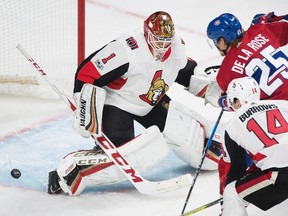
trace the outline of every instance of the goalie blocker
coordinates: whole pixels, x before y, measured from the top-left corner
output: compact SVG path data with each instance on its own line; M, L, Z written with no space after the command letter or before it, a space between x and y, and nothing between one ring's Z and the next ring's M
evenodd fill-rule
M103 108L106 97L106 91L99 87L87 83L82 86L81 92L74 94L74 99L76 102L77 107L76 112L76 117L74 123L74 130L82 136L86 138L90 137L91 134L99 135L102 130L102 118Z

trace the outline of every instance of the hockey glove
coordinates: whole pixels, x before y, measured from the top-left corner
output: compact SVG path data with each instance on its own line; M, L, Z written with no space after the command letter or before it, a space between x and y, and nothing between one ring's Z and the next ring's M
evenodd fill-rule
M233 110L229 103L226 95L221 96L218 100L218 103L220 107L226 111L233 111Z
M285 15L278 16L273 13L275 12L270 12L266 14L256 14L253 18L252 23L251 21L251 26L256 24L260 24L269 23L275 22L283 20L286 21L288 20L288 16L287 14Z
M211 75L215 77L216 77L217 74L221 66L219 65L215 65L217 66L211 66L206 68L204 71L206 74L206 75L211 76Z
M215 107L220 107L219 103L219 99L223 93L221 88L219 86L216 80L212 82L208 85L208 90L206 91L205 100L205 104L209 103L210 104Z
M206 68L203 74L203 71L197 67L196 67L194 71L194 75L191 76L189 85L187 88L187 90L195 96L204 98L209 85L213 82L215 81L218 71L220 67L221 66L217 65L215 66L211 66Z
M106 97L106 91L99 87L91 85L86 83L82 88L81 93L74 94L75 99L77 102L76 117L74 123L74 128L77 133L86 138L92 134L97 135L101 134L102 129L101 124L102 126L102 116L103 108Z

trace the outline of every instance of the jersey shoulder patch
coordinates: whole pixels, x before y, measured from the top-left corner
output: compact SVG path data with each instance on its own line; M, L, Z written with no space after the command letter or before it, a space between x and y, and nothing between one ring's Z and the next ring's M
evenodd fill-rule
M139 47L136 40L135 40L133 36L130 37L126 39L127 44L131 49L132 50L137 49Z

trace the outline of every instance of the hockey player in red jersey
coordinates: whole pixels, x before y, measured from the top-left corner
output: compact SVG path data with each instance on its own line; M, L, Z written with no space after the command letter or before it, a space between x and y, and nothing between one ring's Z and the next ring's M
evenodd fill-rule
M222 216L247 216L246 206L250 203L265 211L275 206L288 198L288 159L287 155L288 149L288 102L285 100L264 100L260 101L260 90L256 81L250 77L236 78L228 84L227 93L227 100L231 107L235 112L234 116L231 120L225 127L224 133L223 154L223 159L219 173L221 177L221 186L224 190L223 199L223 206ZM247 169L246 162L246 153L248 153L254 162L252 166Z
M126 148L127 156L131 161L142 161L140 167L155 163L158 159L162 157L166 149L157 151L153 148L160 146L164 138L160 139L165 128L168 111L170 116L183 114L179 113L182 104L177 105L177 109L168 109L170 99L166 94L174 82L189 88L191 77L197 64L194 60L187 58L184 41L176 34L171 16L167 12L159 11L150 15L144 22L144 28L134 30L123 34L86 58L79 66L75 76L74 95L77 106L76 113L75 130L84 137L88 137L92 134L98 134L102 132L109 138L116 147ZM57 193L62 190L72 195L80 194L85 186L83 182L84 176L99 184L104 180L109 183L123 180L116 170L108 177L109 170L105 168L113 166L106 156L95 161L107 161L96 168L98 163L93 164L94 168L87 171L88 167L79 167L79 158L85 157L90 152L81 152L78 158L73 154L67 155L56 170L50 173L49 178L48 193ZM169 121L172 127L168 126L164 137L168 143L172 142L177 155L191 166L197 167L204 147L207 124L186 114L186 121L182 122ZM217 163L220 152L219 144L216 144L212 155L206 162L205 169L217 169ZM157 126L159 131L157 136L155 130L148 130L145 136L137 136L135 139L134 120L147 129ZM182 127L189 129L187 134L178 138L173 135L183 132ZM135 148L139 149L139 154L131 154L131 147L136 153ZM94 153L95 157L104 156L99 153ZM158 137L152 142L148 137ZM150 154L143 146L150 147ZM57 180L60 175L60 186ZM140 139L142 143L135 144ZM98 176L105 172L102 177ZM76 170L69 168L73 166ZM187 127L185 122L189 122Z
M205 97L208 102L215 106L225 106L226 102L225 97L218 98L227 90L227 87L231 80L246 76L252 77L256 80L260 87L261 91L260 95L261 99L288 99L288 59L287 54L280 49L288 44L288 15L276 16L272 13L265 15L255 16L250 27L245 32L238 19L233 15L229 13L224 13L212 20L207 27L207 35L219 52L224 58L222 62L216 78L216 82L210 84Z

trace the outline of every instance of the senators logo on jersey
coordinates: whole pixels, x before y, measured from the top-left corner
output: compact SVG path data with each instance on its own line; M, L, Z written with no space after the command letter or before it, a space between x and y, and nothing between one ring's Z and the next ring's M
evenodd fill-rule
M165 94L168 91L169 87L162 78L162 71L157 71L154 75L153 79L152 80L151 85L147 93L148 94L143 94L139 96L140 98L141 99L146 102L152 106L155 106L161 99Z

